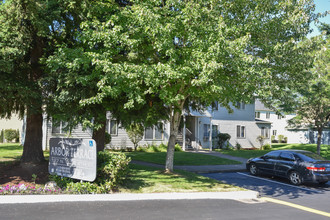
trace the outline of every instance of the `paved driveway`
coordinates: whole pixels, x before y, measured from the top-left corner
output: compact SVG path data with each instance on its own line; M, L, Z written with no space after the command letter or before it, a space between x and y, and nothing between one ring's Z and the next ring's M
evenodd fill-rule
M218 173L202 174L205 176L213 178L224 182L230 184L242 187L243 188L258 191L261 197L269 197L281 200L308 207L322 211L330 213L330 185L329 181L326 185L321 186L317 184L308 184L300 186L294 186L289 184L288 180L280 178L274 178L270 177L260 176L255 177L246 172L237 172L233 173Z

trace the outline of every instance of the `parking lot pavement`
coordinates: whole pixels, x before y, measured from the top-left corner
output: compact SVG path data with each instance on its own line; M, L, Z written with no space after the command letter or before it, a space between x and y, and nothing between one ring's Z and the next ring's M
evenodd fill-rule
M287 179L280 178L276 178L264 176L253 176L246 172L237 172L233 173L216 173L202 174L205 176L219 180L224 182L230 184L251 190L258 191L261 197L268 197L278 199L289 202L305 206L326 212L330 212L330 185L329 181L326 185L321 186L317 184L306 184L299 186L291 185Z

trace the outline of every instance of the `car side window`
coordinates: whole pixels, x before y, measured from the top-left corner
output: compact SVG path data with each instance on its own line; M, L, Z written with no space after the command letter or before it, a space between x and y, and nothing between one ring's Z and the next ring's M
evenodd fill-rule
M282 160L289 161L294 161L295 159L294 155L288 152L282 152L280 156L281 161Z
M265 159L278 159L278 158L280 154L280 152L275 151L271 151L273 152L270 152L265 155L264 156Z

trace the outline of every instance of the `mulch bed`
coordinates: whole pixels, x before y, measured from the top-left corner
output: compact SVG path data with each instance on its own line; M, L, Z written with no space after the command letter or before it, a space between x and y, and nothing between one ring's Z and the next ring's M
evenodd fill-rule
M0 168L0 186L24 184L33 186L36 184L44 184L49 181L48 178L49 173L48 172L48 163L46 160L45 162L35 165L37 164L20 164L20 162L13 162L6 165L1 165ZM33 178L32 176L34 173L37 177L34 183Z

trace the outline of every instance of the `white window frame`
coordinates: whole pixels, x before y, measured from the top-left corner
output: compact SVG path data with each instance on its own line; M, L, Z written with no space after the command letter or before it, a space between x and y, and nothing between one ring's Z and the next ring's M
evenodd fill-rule
M118 121L115 119L108 119L108 121L107 126L108 124L107 132L112 136L118 136ZM115 132L112 132L111 127L112 122L116 123L115 124Z
M270 135L269 128L267 127L261 127L261 136L262 136L268 139Z
M144 131L144 140L163 140L164 138L164 124L162 123L158 124L160 125L161 134L161 138L156 138L156 130L159 129L157 125L153 125L152 127L146 127ZM147 138L146 135L146 130L152 128L152 138Z
M245 110L245 103L243 102L237 102L237 109L241 110Z
M209 141L210 135L210 124L203 124L203 140L205 141Z
M244 125L236 125L236 134L237 138L246 138L246 126Z
M270 119L270 112L266 112L266 119Z
M59 124L59 126L54 126L53 121L52 123L52 127L51 132L52 134L63 135L67 133L67 131L63 130L65 126L68 126L64 124L68 122L60 121ZM54 127L58 127L57 128L59 127L59 132L55 132L53 131Z
M255 118L260 119L260 112L256 111L255 114Z
M272 133L272 135L276 136L277 134L277 130L273 130Z

